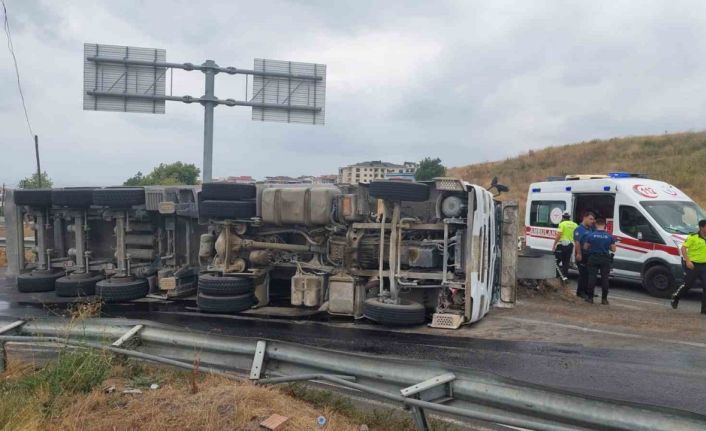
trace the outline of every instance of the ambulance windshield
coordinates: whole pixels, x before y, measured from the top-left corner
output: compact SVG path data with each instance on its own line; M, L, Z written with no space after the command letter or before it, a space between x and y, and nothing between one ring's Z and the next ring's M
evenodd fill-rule
M659 225L669 233L686 234L695 233L698 229L698 221L706 218L706 212L693 202L683 201L642 201L641 204L650 215L656 220Z

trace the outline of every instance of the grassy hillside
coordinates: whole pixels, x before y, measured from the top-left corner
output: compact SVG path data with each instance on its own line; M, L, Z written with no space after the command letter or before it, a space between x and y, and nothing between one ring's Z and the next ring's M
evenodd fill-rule
M603 174L616 171L643 173L654 179L665 181L674 185L692 197L702 208L706 208L706 131L697 133L684 133L596 140L532 151L503 161L490 162L449 169L450 175L483 185L488 185L493 176L498 176L500 183L508 185L512 191L500 197L504 200L519 200L522 214L524 216L524 205L529 184L553 176L571 174Z

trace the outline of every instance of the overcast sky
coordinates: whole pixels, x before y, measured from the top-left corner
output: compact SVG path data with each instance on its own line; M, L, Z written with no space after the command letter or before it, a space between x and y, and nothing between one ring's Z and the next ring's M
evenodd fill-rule
M83 42L166 48L168 61L199 63L211 58L222 66L252 68L254 57L328 64L326 126L252 122L250 108L215 108L214 175L291 175L336 173L339 166L364 160L415 161L427 156L440 157L449 167L500 159L531 149L597 138L704 129L706 117L706 2L700 1L405 1L138 1L60 1L6 0L11 28L32 127L40 137L42 164L58 186L119 184L139 170L145 172L161 162L183 161L202 164L203 108L169 101L164 115L82 111ZM12 185L35 170L33 147L23 116L11 58L4 42L0 46L0 181ZM203 95L203 75L199 72L174 72L173 94ZM221 98L244 98L244 81L237 77L217 75L216 95Z

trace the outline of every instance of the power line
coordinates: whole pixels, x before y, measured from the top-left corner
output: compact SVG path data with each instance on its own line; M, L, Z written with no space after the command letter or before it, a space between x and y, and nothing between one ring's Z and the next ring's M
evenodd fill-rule
M34 135L29 118L25 100L21 84L19 70L16 58L12 41L7 11L6 6L4 0L0 0L2 4L3 11L4 15L4 29L6 34L7 40L7 45L10 53L13 59L14 66L16 74L18 90L20 95L25 117L31 139L34 139Z

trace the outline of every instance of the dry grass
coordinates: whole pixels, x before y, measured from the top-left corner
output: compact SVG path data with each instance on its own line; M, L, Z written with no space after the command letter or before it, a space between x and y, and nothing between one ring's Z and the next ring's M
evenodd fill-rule
M132 361L120 362L103 354L79 350L62 353L60 359L41 369L11 362L6 372L0 374L0 430L64 430L119 431L126 430L161 431L170 429L187 430L261 430L260 423L274 413L289 417L281 431L327 430L356 431L365 423L372 430L414 431L415 427L408 413L385 409L366 409L356 406L348 399L333 393L299 384L273 387L256 386L247 381L237 382L213 375L199 375L194 383L192 372L148 365ZM457 428L432 419L431 428L438 431L449 431ZM318 416L325 416L327 423L323 428L316 424ZM139 394L122 393L127 389L141 389ZM156 389L149 389L154 382L160 386Z
M215 376L200 376L197 383L198 391L193 394L191 373L149 366L134 362L120 363L111 362L101 353L77 351L63 353L60 359L41 369L22 364L10 363L7 371L0 375L0 430L81 430L112 431L127 430L162 431L166 429L193 430L260 430L259 423L274 413L289 417L289 421L280 429L287 431L319 429L351 431L359 429L359 424L344 414L326 406L317 406L295 398L278 388L255 386L248 382L238 382ZM324 427L318 428L315 422L320 415L326 417L329 423ZM123 394L124 389L141 389L141 394ZM148 387L155 382L161 386L153 391ZM114 392L107 393L104 388L115 386Z
M635 137L615 138L607 140L598 140L554 147L533 151L502 161L490 162L449 169L449 175L459 177L478 184L489 184L492 177L497 175L502 183L510 186L511 192L501 195L502 200L517 200L520 204L521 214L524 215L524 205L529 185L533 182L540 181L549 176L572 174L603 174L613 171L623 171L644 173L655 179L663 180L676 186L693 198L702 207L706 206L706 188L703 183L703 168L706 164L706 132L697 132Z
M198 393L193 394L188 382L169 383L156 390L144 389L141 395L125 395L120 392L127 382L114 380L109 383L115 385L118 390L108 395L100 387L86 396L77 398L63 413L60 418L53 419L46 424L47 430L87 430L104 431L129 430L162 431L166 429L197 430L260 430L259 423L274 413L290 417L281 430L305 430L318 429L352 431L360 428L349 419L326 409L319 409L288 396L276 389L256 386L246 382L235 382L218 377L209 376L200 382ZM321 415L327 417L328 425L317 429L316 418Z

